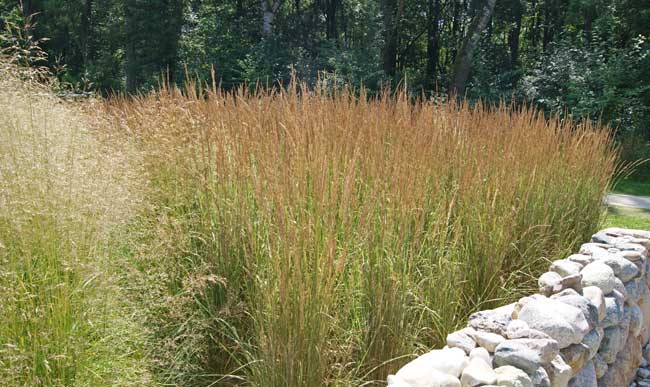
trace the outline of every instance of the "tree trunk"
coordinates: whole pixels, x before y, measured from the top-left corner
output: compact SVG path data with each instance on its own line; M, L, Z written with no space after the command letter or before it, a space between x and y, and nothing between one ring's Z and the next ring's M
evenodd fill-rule
M262 18L262 31L263 35L268 36L272 34L272 26L274 15L271 9L272 9L267 0L261 0Z
M437 67L439 59L439 36L438 38L439 30L440 8L440 0L428 0L428 7L427 36L427 65L426 72L428 81L432 87L436 85Z
M453 1L453 11L451 31L452 31L452 47L450 51L451 55L447 54L450 61L445 65L449 67L449 63L456 57L458 50L460 39L460 34L461 29L460 22L460 7L461 5L459 1Z
M271 0L261 0L262 19L262 32L264 36L268 36L272 35L273 31L273 22L276 14L282 4L282 0L276 0L272 2Z
M481 34L487 25L493 12L496 0L486 0L485 4L473 19L470 25L466 36L461 48L456 56L453 72L453 81L451 91L459 95L464 92L472 63L473 56Z
M175 79L177 68L179 44L181 36L184 18L183 15L183 0L173 0L170 2L167 20L168 20L168 27L166 30L166 36L168 41L165 54L166 64L166 74L168 82L173 83Z
M591 3L584 6L585 8L583 13L584 17L584 32L585 44L587 47L591 47L592 37L592 29L593 21L596 17L596 11Z
M22 3L22 9L21 9L24 21L24 31L26 35L25 37L26 41L25 43L30 47L33 40L32 32L33 23L32 16L34 12L33 9L33 5L31 0L23 0Z
M326 21L327 23L326 36L328 40L338 40L338 33L337 29L336 16L338 5L339 0L326 0Z
M544 25L542 37L542 52L546 52L548 44L550 43L552 34L551 15L551 10L552 4L548 5L544 4L546 5L544 13Z
M519 66L518 62L519 56L520 39L523 11L523 7L520 1L517 1L514 6L513 12L514 12L515 23L514 27L510 29L508 36L508 42L510 53L510 70L515 71ZM519 73L513 73L512 83L512 87L514 90L519 79Z
M244 15L244 9L243 0L236 0L235 5L235 17L238 19L243 17Z
M518 61L520 41L520 37L522 22L522 16L523 12L521 2L516 2L513 9L515 21L514 27L510 29L508 37L508 43L510 51L510 61L511 69L515 69L517 67Z
M32 1L30 0L23 0L22 3L22 14L25 18L29 17L33 14L33 10Z
M382 53L382 66L385 74L391 76L395 74L396 66L397 44L396 21L396 0L381 0L381 9L383 21L383 29L384 45Z
M139 64L137 60L137 53L135 41L138 35L137 10L136 4L132 1L126 1L124 6L125 18L125 61L126 89L128 93L134 93L137 89L139 82L138 78L139 68Z
M530 33L531 47L535 48L538 46L540 30L540 19L537 1L533 0L532 2L531 9L533 10L534 16L531 20Z
M92 41L93 37L92 15L93 5L93 0L85 0L84 7L84 11L81 22L81 35L82 43L81 41L83 67L85 71L89 63L94 54Z

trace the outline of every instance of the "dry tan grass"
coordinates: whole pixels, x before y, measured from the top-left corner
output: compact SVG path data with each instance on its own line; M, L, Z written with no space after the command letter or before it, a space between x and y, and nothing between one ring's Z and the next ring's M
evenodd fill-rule
M601 199L614 172L616 157L608 130L545 118L533 110L420 101L402 93L374 100L345 91L325 93L294 84L287 90L226 93L215 88L197 93L167 89L134 99L113 98L103 106L111 122L108 132L137 139L153 186L157 242L144 253L165 271L166 301L153 307L160 312L157 339L166 342L157 353L161 370L172 384L195 385L247 383L258 386L356 385L382 379L407 359L403 356L440 343L445 335L473 311L516 296L546 264L546 259L562 255L596 230L601 212ZM174 313L161 306L167 301L175 304Z

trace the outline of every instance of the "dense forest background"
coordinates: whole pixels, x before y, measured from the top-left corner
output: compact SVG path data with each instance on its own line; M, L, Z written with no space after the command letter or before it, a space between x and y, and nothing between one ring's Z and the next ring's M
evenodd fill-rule
M318 76L341 85L365 86L370 92L407 80L409 89L438 95L452 92L489 101L504 99L536 104L547 112L557 112L579 118L603 119L638 144L650 140L650 0L22 0L0 0L0 26L15 40L3 44L28 47L38 41L47 54L47 63L62 81L84 90L136 92L156 87L162 75L179 84L189 75L208 80L212 68L224 88L231 88L244 82L288 82L293 70L301 79L314 84Z

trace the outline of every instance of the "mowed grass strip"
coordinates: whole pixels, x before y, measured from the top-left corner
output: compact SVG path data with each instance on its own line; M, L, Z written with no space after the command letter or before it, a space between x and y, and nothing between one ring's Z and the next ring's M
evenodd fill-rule
M379 382L415 354L444 343L445 334L462 324L470 312L508 302L535 285L534 276L547 268L548 260L568 253L597 230L602 212L602 200L614 173L617 156L608 129L550 119L530 109L421 101L403 93L371 98L347 91L327 92L295 83L286 89L224 92L213 86L209 91L190 84L184 92L169 88L133 99L112 98L104 106L108 134L137 142L151 187L149 215L141 220L144 231L138 244L135 296L146 310L158 375L170 385L337 386L366 385Z

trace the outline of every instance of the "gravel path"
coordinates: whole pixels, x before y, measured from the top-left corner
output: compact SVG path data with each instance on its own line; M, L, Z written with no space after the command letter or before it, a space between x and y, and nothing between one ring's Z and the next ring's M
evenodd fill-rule
M610 206L614 206L629 207L633 208L650 210L650 197L644 196L637 196L621 194L608 194L605 198L605 203Z

